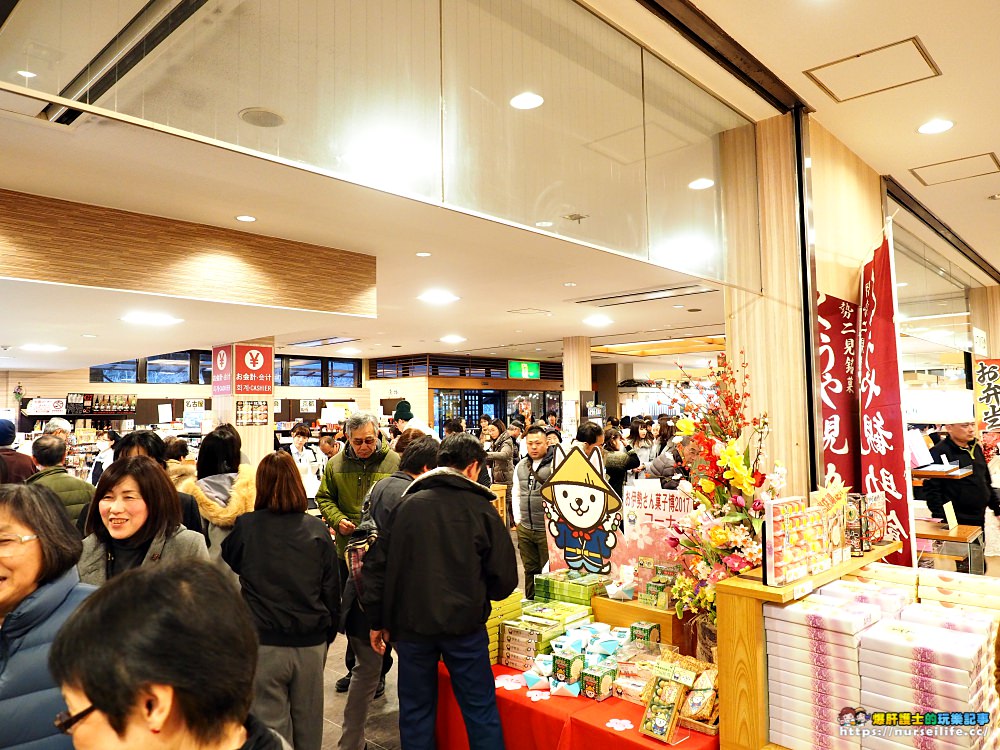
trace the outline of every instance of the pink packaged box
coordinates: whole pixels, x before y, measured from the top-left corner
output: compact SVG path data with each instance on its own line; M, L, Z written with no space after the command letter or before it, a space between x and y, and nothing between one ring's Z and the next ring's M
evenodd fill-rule
M763 603L763 610L765 615L773 618L797 623L803 625L851 634L855 634L881 619L881 609L874 605L858 603L848 603L823 597L836 604L825 604L818 598L811 596L800 601L781 606L770 603Z
M964 593L973 593L1000 599L1000 578L979 575L975 575L932 569L919 569L918 578L920 587L942 588Z
M802 726L789 722L779 721L772 719L770 723L770 731L773 743L776 734L789 739L810 743L809 750L820 748L827 750L859 750L861 745L860 737L842 736L837 725L829 725L817 728L809 726ZM780 741L778 744L784 745L791 750L795 750L792 746Z
M864 566L856 570L852 577L884 581L912 586L916 586L918 581L918 569L876 562Z
M979 607L974 605L948 601L942 601L930 599L921 599L920 604L930 607L936 607L946 609L953 612L972 611L997 615L997 609L985 607Z
M856 661L858 657L858 646L845 646L827 642L823 640L811 639L797 636L782 632L767 630L765 635L769 650L772 643L778 645L836 658Z
M874 669L886 670L891 672L952 683L958 685L969 686L983 673L971 673L966 670L942 666L934 663L915 661L906 657L866 649L862 648L859 653L859 662L862 676L865 672L865 666L869 665Z
M945 665L973 672L979 672L989 660L989 650L987 641L983 636L946 630L918 623L895 620L886 620L875 624L862 633L861 648L894 654L915 660Z
M767 658L768 666L781 671L796 674L850 687L860 687L860 679L859 675L801 662L768 654Z
M837 646L857 649L860 643L860 635L836 632L816 627L773 618L764 616L765 632L781 633L805 639L827 643Z
M943 709L940 704L940 699L935 696L934 701L928 704L902 700L867 691L861 691L860 698L860 703L869 713L876 712L897 712L926 713L937 712L941 710L951 710L952 706L948 706ZM998 701L995 696L986 702L983 708L974 708L956 707L955 710L983 711L991 713L997 710Z
M860 675L857 652L850 653L847 658L841 658L821 653L795 648L789 645L784 645L768 640L766 648L768 660L777 657L788 659L814 667L844 672L855 675Z
M791 711L804 716L834 722L839 722L839 717L842 707L826 706L774 693L770 698L769 709L772 715L777 708L783 711ZM806 698L808 694L800 693L801 697Z
M817 703L824 706L833 706L856 705L860 698L860 678L858 678L858 687L852 687L820 678L815 678L794 673L785 672L768 665L769 692L776 694ZM830 699L825 701L824 696Z
M937 606L921 603L909 605L900 612L900 619L955 631L977 633L988 637L995 636L1000 614L992 611L972 610L955 610L949 607Z
M808 706L800 701L789 702L781 698L781 705L777 704L772 701L769 706L769 715L771 722L778 721L811 728L818 731L826 731L830 733L839 735L839 711L835 709ZM805 706L806 711L800 711L790 703L795 703L800 707Z
M984 609L1000 610L1000 596L992 596L976 592L969 592L951 588L930 586L921 584L919 588L919 595L921 600L935 600L969 605Z
M885 614L895 613L904 607L916 601L915 591L906 588L884 584L871 584L838 580L826 585L819 589L819 593L848 601L867 603L878 605Z
M911 701L916 703L945 705L950 706L958 703L962 706L979 705L983 703L984 681L980 680L969 686L961 686L951 683L934 681L915 677L903 684L891 681L894 676L885 671L877 676L865 675L861 677L861 690L901 700L905 702Z

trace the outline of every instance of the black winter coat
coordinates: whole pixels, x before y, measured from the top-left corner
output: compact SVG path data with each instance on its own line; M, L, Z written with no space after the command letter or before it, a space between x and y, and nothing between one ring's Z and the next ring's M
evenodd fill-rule
M335 545L325 524L319 519L304 513L279 514L266 510L257 510L238 517L231 532L222 543L222 558L239 577L242 595L250 610L262 645L302 647L332 642L339 622L340 594L339 571Z
M495 494L452 469L438 468L419 477L410 485L379 538L366 555L363 570L366 585L361 598L372 630L387 628L393 640L415 641L468 635L483 627L491 611L491 601L504 599L516 588L518 577L516 558L510 535L492 504Z
M940 463L940 456L945 455L950 463L957 463L962 467L972 466L973 474L961 479L936 479L923 481L924 495L928 508L935 518L945 519L943 505L951 500L959 524L983 527L985 519L985 511L987 507L1000 516L1000 503L996 490L992 487L990 473L981 447L978 442L971 443L969 448L962 448L953 442L950 437L946 437L929 450L935 463Z

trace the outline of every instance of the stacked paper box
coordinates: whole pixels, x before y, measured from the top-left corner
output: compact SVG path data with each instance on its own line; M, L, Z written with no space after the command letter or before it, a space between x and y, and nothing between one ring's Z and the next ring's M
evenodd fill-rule
M593 609L589 606L561 601L544 602L538 601L525 604L522 608L523 614L561 622L568 628L575 627L577 622L585 622L592 618Z
M521 613L521 605L523 593L519 590L515 590L511 595L500 601L491 602L491 613L486 623L486 627L489 638L489 644L491 664L497 664L499 660L500 632L502 621L518 617Z
M520 618L503 622L501 627L499 656L501 664L523 671L530 670L537 655L551 653L551 640L565 632L565 626L557 621L523 614Z
M945 611L921 605L911 605L900 612L901 620L883 620L862 633L860 653L861 677L861 704L870 712L925 713L947 711L995 713L1000 706L995 680L995 651L996 623L982 618L972 618L966 623L960 622ZM952 736L935 738L956 742L962 747L995 747L998 737L995 730L988 739ZM889 738L905 747L909 738L899 734ZM873 748L877 745L864 739L862 747ZM960 741L973 740L976 744L963 745Z
M535 600L544 602L561 601L573 603L589 607L594 596L605 595L607 584L611 582L611 578L595 574L581 574L575 571L560 570L545 574L539 574L534 577L535 585Z
M848 601L879 605L884 617L897 617L900 610L916 601L916 587L907 586L872 580L864 581L859 580L853 581L837 580L818 589L820 594Z
M916 588L918 579L918 573L917 569L882 563L874 562L858 568L853 574L844 576L841 580L877 581L883 583L890 583Z
M820 595L813 595L789 605L763 604L765 626L769 689L770 741L794 750L821 747L835 750L860 748L860 737L842 736L837 717L843 708L861 706L861 679L858 657L859 633L882 617L882 611L879 605Z

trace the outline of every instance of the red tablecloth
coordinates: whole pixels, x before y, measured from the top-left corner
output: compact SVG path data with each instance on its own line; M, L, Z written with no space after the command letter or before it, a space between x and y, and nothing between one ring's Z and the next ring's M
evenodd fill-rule
M497 692L497 701L507 747L519 750L576 750L582 747L598 748L611 746L637 750L655 749L663 750L669 746L638 733L643 707L615 698L597 702L584 698L555 697L533 703L528 697L526 687L511 692L501 687ZM439 664L439 694L436 729L438 747L447 750L469 750L464 722L453 693L449 674L444 665ZM676 738L689 737L676 746L681 750L718 750L718 738L679 729ZM629 719L635 728L619 732L605 726L611 718ZM498 665L493 667L494 675L519 674L517 670Z

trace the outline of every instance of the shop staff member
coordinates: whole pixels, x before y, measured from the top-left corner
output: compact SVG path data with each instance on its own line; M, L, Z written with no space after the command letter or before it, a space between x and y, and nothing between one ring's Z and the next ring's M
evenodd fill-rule
M555 449L549 446L544 428L536 425L528 428L526 435L527 456L518 463L515 469L512 501L514 518L517 523L517 539L525 577L525 597L532 600L534 593L534 575L539 574L548 562L548 548L545 513L540 488L552 474Z
M12 445L16 437L16 430L13 422L5 419L0 419L0 468L0 483L22 483L37 471L34 461L30 456L13 450Z
M414 480L364 560L361 599L370 624L372 648L381 653L390 639L398 653L399 730L404 750L429 750L435 747L438 662L442 656L451 678L467 730L470 747L479 750L503 750L504 743L489 655L489 640L485 624L490 612L490 600L502 600L511 594L518 582L516 556L507 530L491 503L495 495L476 481L486 454L479 440L465 432L446 437L438 454L438 467Z
M940 463L942 455L951 463L973 468L973 475L960 479L941 479L925 480L923 487L928 508L935 518L945 519L944 504L951 501L959 524L983 527L985 519L985 511L987 507L1000 517L1000 498L991 485L991 479L982 448L976 438L976 425L974 421L952 423L944 425L947 435L929 451L935 463Z

